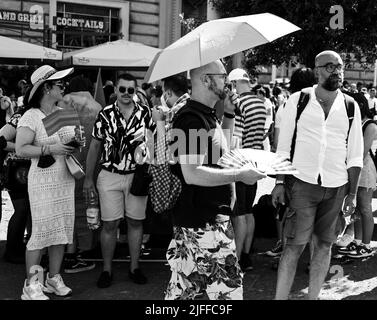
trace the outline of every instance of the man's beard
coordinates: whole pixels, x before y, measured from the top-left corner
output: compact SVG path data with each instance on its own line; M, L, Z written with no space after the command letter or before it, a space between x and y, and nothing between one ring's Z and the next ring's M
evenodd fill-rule
M330 91L334 91L340 88L341 86L342 79L337 76L333 75L330 75L322 85L322 87L326 90Z
M225 91L225 86L223 90L221 90L218 88L217 88L216 84L213 80L212 78L211 80L211 84L210 82L209 90L214 92L214 94L216 94L219 98L220 99L225 99L227 95Z

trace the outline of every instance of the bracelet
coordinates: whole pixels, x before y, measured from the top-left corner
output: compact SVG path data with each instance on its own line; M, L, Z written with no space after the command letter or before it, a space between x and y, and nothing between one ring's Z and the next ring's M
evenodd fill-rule
M41 156L44 156L45 148L43 144L41 147Z
M224 117L230 119L234 119L235 118L235 114L231 114L231 113L224 112Z
M276 181L275 185L285 185L284 181Z
M357 195L354 193L348 193L348 195L355 196Z

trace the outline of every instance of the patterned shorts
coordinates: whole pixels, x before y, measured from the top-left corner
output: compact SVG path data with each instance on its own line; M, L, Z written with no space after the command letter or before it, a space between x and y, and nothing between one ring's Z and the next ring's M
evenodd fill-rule
M199 294L206 292L210 300L243 300L243 295L242 274L236 254L233 228L229 219L219 215L215 225L208 225L204 228L192 228L174 227L174 239L172 239L166 254L172 273L165 296L165 300L184 300L193 299Z

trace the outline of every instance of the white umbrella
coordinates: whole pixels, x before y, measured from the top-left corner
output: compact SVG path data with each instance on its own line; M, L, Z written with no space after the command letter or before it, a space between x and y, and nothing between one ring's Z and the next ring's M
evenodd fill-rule
M45 47L14 39L2 36L0 36L0 58L12 58L27 59L58 60L62 60L62 52L52 49Z
M287 34L300 30L297 26L275 15L268 13L259 14L212 20L201 25L163 50L157 55L149 68L145 77L145 82L152 82L174 74L193 69L219 59L272 41Z
M161 49L148 46L142 44L121 39L116 41L104 43L99 45L70 52L64 53L63 58L63 63L66 65L86 66L109 67L148 67L155 56Z

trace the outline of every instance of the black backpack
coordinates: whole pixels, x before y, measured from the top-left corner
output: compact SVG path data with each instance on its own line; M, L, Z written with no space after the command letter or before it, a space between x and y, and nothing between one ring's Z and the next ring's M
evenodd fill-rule
M295 121L295 127L293 136L291 146L290 160L293 161L293 158L294 154L297 135L297 123L301 115L308 103L310 98L310 94L308 90L306 89L302 89L300 95L299 100L297 106L297 113ZM346 109L349 122L349 126L347 134L347 138L346 142L348 142L348 138L351 126L353 121L354 115L354 99L351 97L343 93L344 98L344 102Z
M369 149L369 154L371 157L375 165L377 171L377 150L376 153L373 153L372 149ZM375 121L371 119L370 119L366 121L365 122L362 127L363 135L368 125L372 123L377 124L376 121Z

